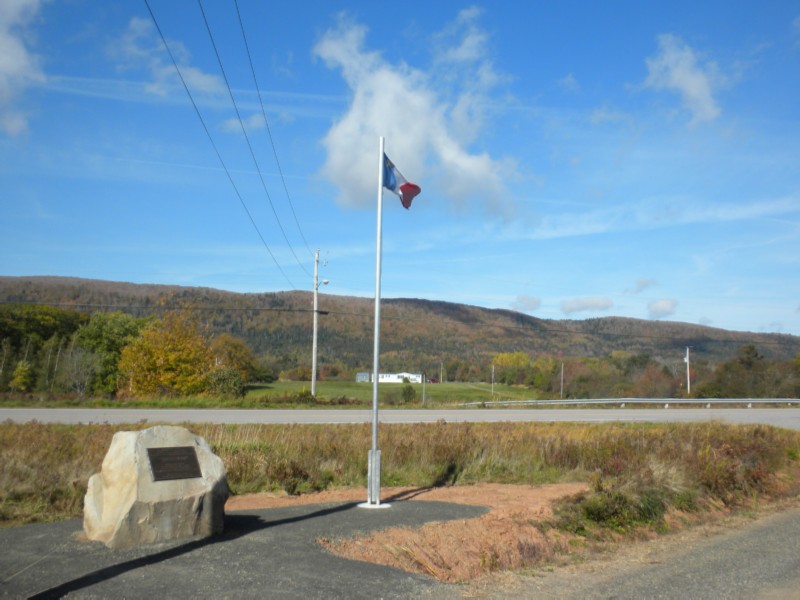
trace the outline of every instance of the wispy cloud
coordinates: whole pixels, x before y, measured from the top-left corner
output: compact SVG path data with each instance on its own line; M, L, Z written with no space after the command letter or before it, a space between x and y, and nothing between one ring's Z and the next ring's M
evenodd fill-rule
M579 83L572 73L569 73L557 82L560 88L570 93L578 93L580 90L580 85Z
M107 99L121 102L144 103L153 103L181 105L189 102L178 81L171 90L175 92L164 96L153 92L151 79L140 81L120 79L78 77L51 74L40 85L45 87L48 91L71 95ZM261 90L267 112L285 115L289 119L296 117L331 118L338 114L346 104L346 98L342 96L268 90ZM260 107L255 90L233 88L234 94L242 111L257 111ZM227 94L195 98L201 106L218 109L231 107Z
M653 279L643 277L637 279L633 288L629 288L624 291L625 294L638 294L646 289L657 285L657 282Z
M264 128L266 123L261 113L256 113L243 119L241 125L238 118L227 119L222 125L223 130L230 133L241 133L242 126L243 124L247 131Z
M541 299L537 297L523 294L524 295L518 295L516 299L512 302L511 307L514 310L521 312L532 312L540 308L541 304Z
M378 136L384 135L387 141L386 150L406 177L422 185L424 193L441 192L459 207L474 201L488 210L509 214L511 207L504 180L517 175L514 161L495 159L485 152L475 153L468 148L485 119L483 98L503 79L486 57L486 36L477 25L479 11L467 8L436 40L433 67L427 72L402 64L390 64L377 52L365 49L367 28L342 17L336 27L326 31L313 50L330 68L339 69L352 94L350 106L329 130L323 141L328 154L321 173L339 190L338 202L351 206L365 206L373 201Z
M568 315L578 312L591 312L606 311L613 307L613 302L611 299L602 297L583 297L561 301L561 309L563 313Z
M646 59L648 74L643 86L658 90L676 91L681 96L683 105L692 115L691 124L717 119L721 112L714 97L714 89L720 79L716 65L712 63L701 64L693 49L680 38L671 34L663 34L658 37L659 52L654 56Z
M606 106L603 106L593 110L590 116L590 121L592 125L598 125L606 123L618 123L626 121L630 118L628 115L620 111L614 110Z
M11 136L25 132L28 125L28 114L18 105L22 94L33 84L43 81L45 77L37 57L26 45L23 33L26 27L39 11L40 5L39 0L16 0L11 2L0 2L0 130Z
M520 233L520 237L535 239L550 239L591 235L614 232L648 230L680 225L720 223L779 217L800 214L800 197L790 196L753 199L744 203L704 202L700 199L681 197L639 200L635 205L624 204L577 212L545 216L535 228Z
M673 299L660 299L649 302L647 306L648 314L651 319L658 319L673 315L677 308L678 302Z
M161 96L167 96L170 90L181 88L179 78L174 66L160 38L156 34L155 28L150 20L134 17L129 22L127 29L116 44L109 49L111 55L119 61L119 68L123 70L144 68L149 72L150 80L145 87L148 92ZM181 76L193 93L214 95L219 94L224 90L223 83L220 77L205 72L190 64L191 57L183 44L177 41L167 40L171 52L180 69Z

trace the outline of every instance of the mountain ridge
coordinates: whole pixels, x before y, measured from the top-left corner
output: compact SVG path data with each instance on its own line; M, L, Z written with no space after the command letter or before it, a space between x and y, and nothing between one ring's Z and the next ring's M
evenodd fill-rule
M730 359L741 345L754 344L765 357L785 360L800 355L800 335L736 331L674 321L656 321L614 316L575 320L545 319L503 308L490 308L419 298L382 298L381 362L389 368L394 363L428 369L449 358L488 361L496 353L521 351L533 355L604 357L615 351L647 354L666 363L680 361L688 345L694 357L714 362ZM312 291L241 293L210 288L162 284L144 284L56 276L0 277L0 302L55 305L87 312L116 310L142 316L170 308L191 307L201 313L212 332L226 332L246 340L257 353L301 361L310 351L312 331ZM372 360L374 307L373 298L319 294L319 362L339 363L355 369L369 366Z

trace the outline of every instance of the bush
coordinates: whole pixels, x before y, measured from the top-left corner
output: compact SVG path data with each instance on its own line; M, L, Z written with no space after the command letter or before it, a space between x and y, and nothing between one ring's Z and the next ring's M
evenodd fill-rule
M300 404L311 404L315 403L316 399L311 393L312 392L304 387L301 390L301 391L292 396L293 402Z
M412 385L407 383L403 385L402 392L402 398L405 403L410 403L416 400L417 395L415 390Z
M564 481L586 481L593 472L591 491L562 504L558 511L556 525L586 535L608 531L627 531L642 526L662 527L664 511L671 507L692 512L722 501L734 506L745 499L796 495L800 432L763 426L735 426L716 423L656 425L603 425L556 423L440 423L384 424L381 429L383 484L422 487L492 482L528 485ZM288 493L365 485L371 429L366 423L354 425L192 425L192 430L209 442L225 463L230 487L236 493L284 489ZM57 425L0 423L0 522L15 522L79 516L86 480L99 469L113 433L132 425ZM298 404L315 401L307 389L300 394L282 397L281 402ZM77 485L72 496L66 490Z
M237 369L229 367L222 367L214 370L209 374L208 381L208 391L213 395L225 397L243 397L245 393L245 383L241 374Z
M588 495L583 494L562 502L556 511L559 528L582 535L587 535L593 524L620 532L628 531L638 526L659 526L667 510L667 491L659 488L649 488L638 491L627 491L616 486L612 489L596 491Z

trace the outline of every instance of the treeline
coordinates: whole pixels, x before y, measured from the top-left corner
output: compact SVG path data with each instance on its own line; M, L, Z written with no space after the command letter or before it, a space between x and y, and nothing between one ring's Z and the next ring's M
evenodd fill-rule
M739 332L686 323L611 317L582 320L550 320L512 311L421 299L384 299L382 304L381 351L387 362L387 369L404 371L439 370L451 370L450 377L460 380L482 376L494 355L521 351L533 356L608 358L614 350L649 355L656 361L680 361L688 345L697 358L720 363L732 359L739 347L752 343L767 360L792 360L800 351L800 336L770 333ZM270 361L276 373L310 364L312 329L312 293L300 291L243 294L205 288L148 285L64 278L0 276L0 302L57 306L89 313L107 310L120 311L137 317L160 316L165 310L193 306L212 334L227 333L245 341L256 355ZM356 371L372 369L374 300L367 298L321 294L319 300L319 364Z
M606 358L558 358L550 356L533 357L523 352L499 354L493 358L493 381L513 385L523 385L535 392L539 398L623 398L627 397L654 398L688 397L699 398L800 398L800 354L793 360L770 360L765 358L754 345L744 345L739 348L734 358L717 364L702 359L690 362L688 383L685 363L681 367L663 363L646 354L635 354L624 351L614 351Z
M0 305L0 392L72 393L81 396L169 397L202 394L239 397L251 381L270 381L276 378L310 381L310 354L285 352L279 346L257 355L245 340L213 328L206 312L187 309L161 311L146 318L119 312L95 312L90 315L75 310L33 305ZM668 397L725 398L761 397L800 398L800 353L792 360L768 359L752 344L744 344L730 360L715 363L702 358L691 361L688 390L685 363L666 362L647 353L614 350L604 357L563 357L545 353L514 352L488 353L459 347L458 357L391 349L381 354L382 371L423 371L429 379L453 382L493 382L527 387L537 398ZM321 360L317 378L352 380L356 371L365 369L360 362Z
M157 317L137 317L120 312L98 312L88 315L73 310L31 305L5 305L0 308L0 392L19 392L73 393L82 396L183 396L195 394L243 395L246 384L254 379L271 379L272 373L260 366L246 342L225 333L210 335L207 329L190 310L167 311Z

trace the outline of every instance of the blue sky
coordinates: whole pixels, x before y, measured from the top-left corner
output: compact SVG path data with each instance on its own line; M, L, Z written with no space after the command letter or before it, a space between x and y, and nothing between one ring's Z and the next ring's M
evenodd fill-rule
M388 191L384 198L382 296L423 298L518 310L542 318L628 317L689 322L745 331L800 332L800 3L775 1L715 2L417 2L259 2L243 0L152 0L149 5L192 97L190 101L144 1L102 2L87 0L4 0L0 5L0 262L2 275L60 275L135 282L202 286L244 292L312 289L313 250L321 249L325 293L370 297L374 294L378 140L384 135L386 154L423 191L407 212Z

